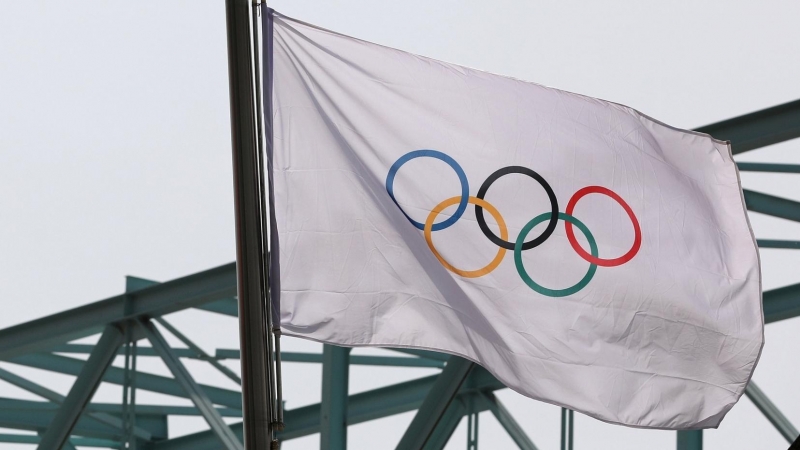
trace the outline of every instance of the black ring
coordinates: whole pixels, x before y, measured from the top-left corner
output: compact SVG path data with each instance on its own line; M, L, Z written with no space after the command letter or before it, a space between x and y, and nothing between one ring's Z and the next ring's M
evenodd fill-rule
M546 229L536 238L522 244L522 250L528 250L537 247L550 237L557 225L558 217L558 206L556 197L550 185L536 172L526 167L518 166L509 166L500 169L491 174L484 182L481 186L477 194L478 198L485 200L485 196L492 183L502 176L513 173L517 173L529 176L535 180L543 187L547 194L552 206L550 219ZM475 205L476 219L484 235L495 244L503 248L514 251L515 243L506 241L495 235L488 226L485 220L482 207Z

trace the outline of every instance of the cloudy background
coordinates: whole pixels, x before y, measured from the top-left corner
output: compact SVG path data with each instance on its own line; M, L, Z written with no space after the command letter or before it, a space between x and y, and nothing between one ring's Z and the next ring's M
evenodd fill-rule
M217 0L117 2L84 0L77 2L1 2L0 8L0 279L0 329L121 293L126 274L164 281L235 260L224 1ZM287 15L353 36L443 60L626 104L674 126L692 128L800 98L800 4L796 1L617 2L537 1L275 1L269 5ZM795 351L800 341L800 318L767 325L765 349L754 379L796 426L800 424L800 362ZM740 401L718 429L705 432L705 449L787 448L787 444L747 399ZM675 432L639 430L610 425L576 414L576 449L674 449ZM498 394L540 449L558 449L560 410L505 390ZM169 319L208 351L238 346L237 321L210 313L188 310ZM349 449L393 448L413 416L413 412L349 428ZM320 365L285 364L285 395L289 409L320 401ZM800 282L800 250L762 250L764 289ZM426 369L355 368L351 368L350 393L434 373ZM742 174L745 187L799 200L800 175ZM800 239L800 224L751 213L755 233L759 238ZM740 155L738 161L800 163L800 141L792 141ZM0 362L0 366L66 394L74 378ZM513 443L489 413L481 414L480 445L483 449L513 448ZM186 362L198 381L234 388L234 384L200 361ZM205 429L202 419L170 418L172 437ZM189 404L183 400L139 391L139 403ZM318 435L286 442L286 450L319 448ZM0 397L39 399L0 380ZM103 385L94 400L120 401L121 388ZM317 351L319 345L286 338L285 350ZM166 375L166 368L154 358L142 358L141 369ZM462 422L447 449L465 448L466 426ZM28 449L32 446L0 444L0 448ZM237 360L228 365L238 372Z

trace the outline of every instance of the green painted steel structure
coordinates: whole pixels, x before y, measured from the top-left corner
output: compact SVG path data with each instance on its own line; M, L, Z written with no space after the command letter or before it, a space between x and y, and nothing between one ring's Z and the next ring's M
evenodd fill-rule
M0 397L0 427L40 432L40 435L0 433L0 443L28 443L44 448L66 447L133 448L162 450L241 448L242 423L226 424L223 418L242 417L241 391L196 383L181 359L203 360L236 383L239 377L219 361L239 357L239 349L217 349L213 354L204 352L177 328L163 319L164 315L191 308L234 317L238 316L236 265L229 264L163 283L132 277L126 278L126 293L0 331L0 361L78 377L67 397L10 371L0 368L0 378L43 399L35 401ZM320 433L323 449L345 449L348 426L411 411L418 411L400 445L404 449L442 449L464 416L471 417L469 446L477 448L477 413L489 411L521 450L538 449L493 392L505 387L483 368L457 357L422 350L394 349L397 356L351 355L350 350L326 345L322 354L289 352L281 353L284 363L322 364L324 376L321 403L285 411L286 428L278 434L283 441ZM701 128L717 137L732 139L735 154L800 136L800 100ZM348 367L354 365L441 368L441 373L354 394L347 393ZM800 283L764 292L764 315L767 324L800 316ZM762 193L744 191L748 210L790 220L800 221L800 203ZM754 382L745 393L789 443L798 437L796 429ZM167 423L168 416L195 416L207 419L209 430L170 439ZM91 403L91 396L101 382L125 386L132 394L119 404ZM136 404L136 391L148 391L192 400L193 406ZM161 358L174 376L168 377L137 371L136 358ZM677 432L677 449L690 450L702 449L702 431ZM800 173L795 165L739 163L741 170ZM563 411L563 448L573 448L574 424L573 412ZM761 248L800 249L798 241L759 239ZM175 336L187 347L173 348L168 344L159 328ZM78 344L71 341L103 333L98 345ZM126 355L126 368L108 366L115 355ZM147 339L152 346L127 345ZM68 355L89 355L88 361Z
M322 400L320 410L320 450L345 450L347 439L347 404L349 377L349 357L350 349L331 345L324 345L322 359Z
M702 430L690 430L686 431L677 431L677 450L702 450L703 446L703 435Z

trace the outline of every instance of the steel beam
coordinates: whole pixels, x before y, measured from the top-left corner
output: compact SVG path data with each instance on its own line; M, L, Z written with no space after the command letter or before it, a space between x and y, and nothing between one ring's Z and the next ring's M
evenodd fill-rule
M144 289L161 284L160 282L152 280L134 276L126 275L125 280L125 292L128 293Z
M17 375L4 369L0 368L0 379L48 400L53 403L59 405L64 402L64 396L45 387ZM87 411L86 415L92 419L104 424L112 426L123 431L125 425L122 420L106 413L100 412L93 412ZM134 427L133 432L135 436L141 439L150 440L152 436L149 432L138 427Z
M0 403L0 427L28 430L45 430L53 419L60 406L53 403L10 399L2 399ZM84 415L79 420L73 429L73 436L77 435L123 441L125 437L124 432L117 427L106 425L94 420L90 420ZM167 415L160 413L151 414L137 412L137 423L140 428L150 433L154 441L167 439L168 433ZM112 411L105 410L116 417L120 417L120 405L116 404ZM195 410L194 415L199 415Z
M702 430L687 430L685 431L677 431L677 450L702 450L703 446L703 434Z
M39 431L45 430L52 422L60 407L56 403L13 399L0 399L0 427L24 430ZM76 435L120 441L124 440L125 434L119 427L108 425L88 417L84 413L73 428L73 435ZM162 440L168 438L167 416L161 412L137 412L137 423L139 427L147 432L152 436L152 440ZM107 408L102 411L116 418L120 417L120 404L115 404L113 408ZM87 406L86 411L91 410Z
M445 366L444 362L423 358L393 357L389 356L357 355L350 355L349 358L350 365L394 366L399 367L443 368ZM323 359L323 355L310 353L288 352L281 352L282 362L322 363Z
M0 330L0 359L7 360L14 356L32 352L49 350L52 346L101 332L105 325L132 319L141 316L159 316L221 299L236 296L236 281L235 262L219 267L125 294L120 295L15 326ZM126 312L126 295L129 299L130 307Z
M43 430L49 427L58 411L58 405L48 404L51 408L47 410L40 408L0 408L0 427L4 428L37 431ZM81 418L73 428L73 433L83 436L102 438L116 440L121 439L121 432L116 428L85 418Z
M64 396L58 393L4 369L0 368L0 379L50 401L57 404L63 404Z
M561 433L560 437L561 443L561 450L573 450L574 444L574 412L573 410L561 407Z
M443 362L447 362L451 355L443 353L426 350L415 349L407 348L389 348L387 349L402 353L413 355L422 358L430 359L439 361Z
M481 394L489 409L497 420L516 444L520 450L538 450L534 444L511 414L496 397L492 392L486 392Z
M210 364L224 375L241 386L241 378L235 374L232 370L218 362L217 360L209 355L192 341L163 318L155 318L154 320L165 328L188 347L199 355L199 359L202 359Z
M347 425L352 425L418 409L438 378L438 375L433 375L349 396ZM279 438L283 441L310 435L320 431L320 418L321 404L315 404L287 411L285 416L287 428L279 434ZM211 432L207 431L152 444L150 448L160 450L214 450L219 447ZM469 387L462 386L458 399L471 395L477 395L477 391L488 392L506 387L479 365L469 375ZM230 427L237 433L241 433L241 423Z
M233 317L238 317L238 305L235 298L228 298L195 306L195 308L228 316Z
M745 391L746 395L790 444L796 440L799 434L797 430L788 419L755 383L751 380Z
M422 450L431 436L437 424L458 392L462 384L466 379L474 365L472 362L457 356L451 356L442 372L437 378L435 382L406 431L397 447L403 450Z
M800 173L800 164L788 164L766 163L744 162L737 162L737 165L740 171L766 172L775 173Z
M356 355L350 354L349 359L350 365L392 366L403 367L442 368L445 366L445 362L426 358L396 357L390 356ZM293 352L281 352L282 362L315 363L323 363L323 355L319 353ZM235 349L217 349L215 353L214 359L239 359L239 350Z
M194 308L208 311L230 316L234 317L238 317L238 309L237 300L234 298L227 298L195 306ZM160 284L158 281L132 276L126 276L126 292L129 292L142 289Z
M194 380L180 361L178 357L174 355L165 339L150 321L139 321L138 324L143 330L154 349L158 352L165 364L209 425L226 450L243 450L243 445L227 425L214 407L211 401L204 391Z
M461 398L456 398L450 403L442 416L439 420L429 438L422 449L427 450L443 450L454 432L462 420L464 415L468 413L466 405L467 399ZM398 446L398 449L402 447Z
M83 360L58 355L44 354L28 354L12 358L10 362L22 365L65 374L77 375L81 370L84 364ZM137 390L144 390L186 398L186 394L178 382L173 379L143 372L136 372L136 384ZM199 385L215 404L221 405L241 410L241 392L205 385ZM108 368L103 378L104 382L120 385L124 384L125 370L113 366Z
M49 350L54 353L77 354L90 354L94 347L92 344L76 344L69 343L52 346ZM189 348L172 348L173 352L178 356L184 358L203 359L199 353ZM137 357L157 357L159 356L152 347L147 347L137 346ZM125 352L124 348L120 348L116 353L120 356L124 356Z
M60 449L67 441L86 404L88 404L102 380L103 374L116 355L118 348L123 341L123 333L116 327L109 324L105 329L99 340L73 385L54 418L42 437L38 449L43 450Z
M348 424L352 425L396 414L418 409L436 381L438 376L434 375L350 396L348 404ZM283 440L296 438L319 432L320 418L320 404L295 409L287 412L287 428L278 435ZM506 387L483 368L476 366L469 376L469 387L462 386L459 396L478 389L489 391L500 389Z
M347 414L349 371L349 348L325 344L323 348L322 375L322 391L320 421L320 450L345 450L347 446Z
M199 416L200 412L195 406L151 405L147 405L137 404L136 412L137 416ZM15 410L30 410L41 411L46 414L57 410L59 405L55 403L38 401L24 400L0 397L0 410L8 411ZM120 403L90 403L85 407L85 411L89 413L106 413L109 415L116 414L120 414ZM241 418L241 411L232 408L216 407L217 411L224 417L236 417Z
M800 221L800 203L792 200L744 189L743 192L747 210L794 221Z
M800 241L773 240L771 239L757 239L758 248L790 249L800 249Z
M479 414L471 405L468 409L467 417L468 421L467 440L467 450L478 450L479 434Z
M69 444L73 446L107 448L118 448L121 442L105 439L76 437L69 440ZM0 442L5 443L36 444L40 443L41 437L34 435L27 435L2 433L0 436Z
M71 440L67 440L62 446L60 450L77 450L75 446L69 441ZM40 433L40 437L41 435L43 433Z
M695 129L697 131L709 134L717 139L728 140L732 142L732 152L736 154L770 145L795 138L800 137L800 100L791 102L758 111L708 125Z
M763 306L765 323L770 323L795 317L800 315L800 283L779 288L763 292Z

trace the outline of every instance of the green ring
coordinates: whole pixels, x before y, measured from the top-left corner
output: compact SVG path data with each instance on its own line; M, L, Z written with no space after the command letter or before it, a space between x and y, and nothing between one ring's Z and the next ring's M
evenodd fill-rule
M585 287L592 279L597 269L597 265L591 264L586 274L579 282L572 286L564 289L556 290L547 288L540 285L533 281L525 270L522 260L522 247L528 234L535 226L551 217L551 212L547 212L536 217L527 223L522 229L517 238L514 249L514 258L516 267L519 274L523 281L532 289L540 294L552 297L563 297L576 293ZM565 213L559 212L558 218L574 225L584 234L588 241L590 246L591 256L598 257L598 251L596 242L588 228L576 218Z

